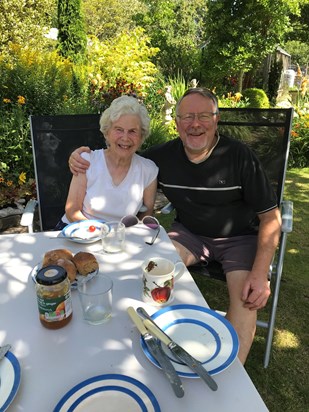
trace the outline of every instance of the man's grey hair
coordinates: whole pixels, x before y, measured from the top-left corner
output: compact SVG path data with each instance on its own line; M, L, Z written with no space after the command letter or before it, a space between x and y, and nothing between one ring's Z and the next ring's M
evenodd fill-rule
M200 95L203 97L210 99L215 105L215 111L217 114L219 113L218 102L217 98L214 93L209 90L210 89L203 88L199 87L201 88L191 88L187 89L185 93L183 95L178 101L175 108L177 116L179 113L179 106L182 101L186 96L196 94Z

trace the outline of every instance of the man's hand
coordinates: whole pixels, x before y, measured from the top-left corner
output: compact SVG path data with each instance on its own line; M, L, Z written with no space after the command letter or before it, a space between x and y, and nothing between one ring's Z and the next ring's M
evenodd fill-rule
M87 152L89 153L91 151L89 147L83 146L74 150L71 154L69 158L69 166L70 170L74 175L78 175L78 173L86 173L86 171L89 167L90 163L81 157L80 154L83 152Z
M242 299L244 303L244 307L245 307L251 310L257 310L263 308L266 304L269 297L271 293L268 279L265 277L262 278L254 275L253 272L250 272L245 283L243 290Z

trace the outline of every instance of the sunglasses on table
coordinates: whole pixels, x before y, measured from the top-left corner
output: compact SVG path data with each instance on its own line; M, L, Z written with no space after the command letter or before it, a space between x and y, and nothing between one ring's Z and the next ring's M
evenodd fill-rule
M146 216L141 220L138 219L137 216L133 215L127 215L122 218L121 221L125 226L126 227L131 227L141 223L148 227L149 228L155 231L154 235L153 236L149 242L144 242L149 245L153 245L159 234L160 230L160 224L157 219L151 216Z

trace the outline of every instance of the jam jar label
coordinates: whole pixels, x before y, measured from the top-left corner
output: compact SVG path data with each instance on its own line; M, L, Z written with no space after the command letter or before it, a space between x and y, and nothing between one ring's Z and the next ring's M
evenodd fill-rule
M60 321L70 316L72 312L72 308L71 291L69 290L64 296L58 297L49 298L47 297L37 296L39 313L40 313L40 318L48 322Z

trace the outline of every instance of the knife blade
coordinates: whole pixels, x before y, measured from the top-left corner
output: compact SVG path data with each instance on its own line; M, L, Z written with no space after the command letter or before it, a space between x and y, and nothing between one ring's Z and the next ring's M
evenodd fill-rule
M147 330L144 325L142 320L137 314L133 307L128 307L127 311L132 320L137 327L143 337L148 349L151 354L156 360L162 369L169 381L171 385L176 396L180 398L184 396L184 391L182 383L173 365L161 347Z
M12 345L6 344L8 345L5 345L1 347L0 348L0 361L1 361L9 350L10 350L11 346Z
M151 334L161 340L171 351L178 359L184 363L194 372L201 377L208 386L215 392L218 388L217 384L200 362L191 355L175 342L163 331L159 327L152 319L147 319L143 321L145 326Z

